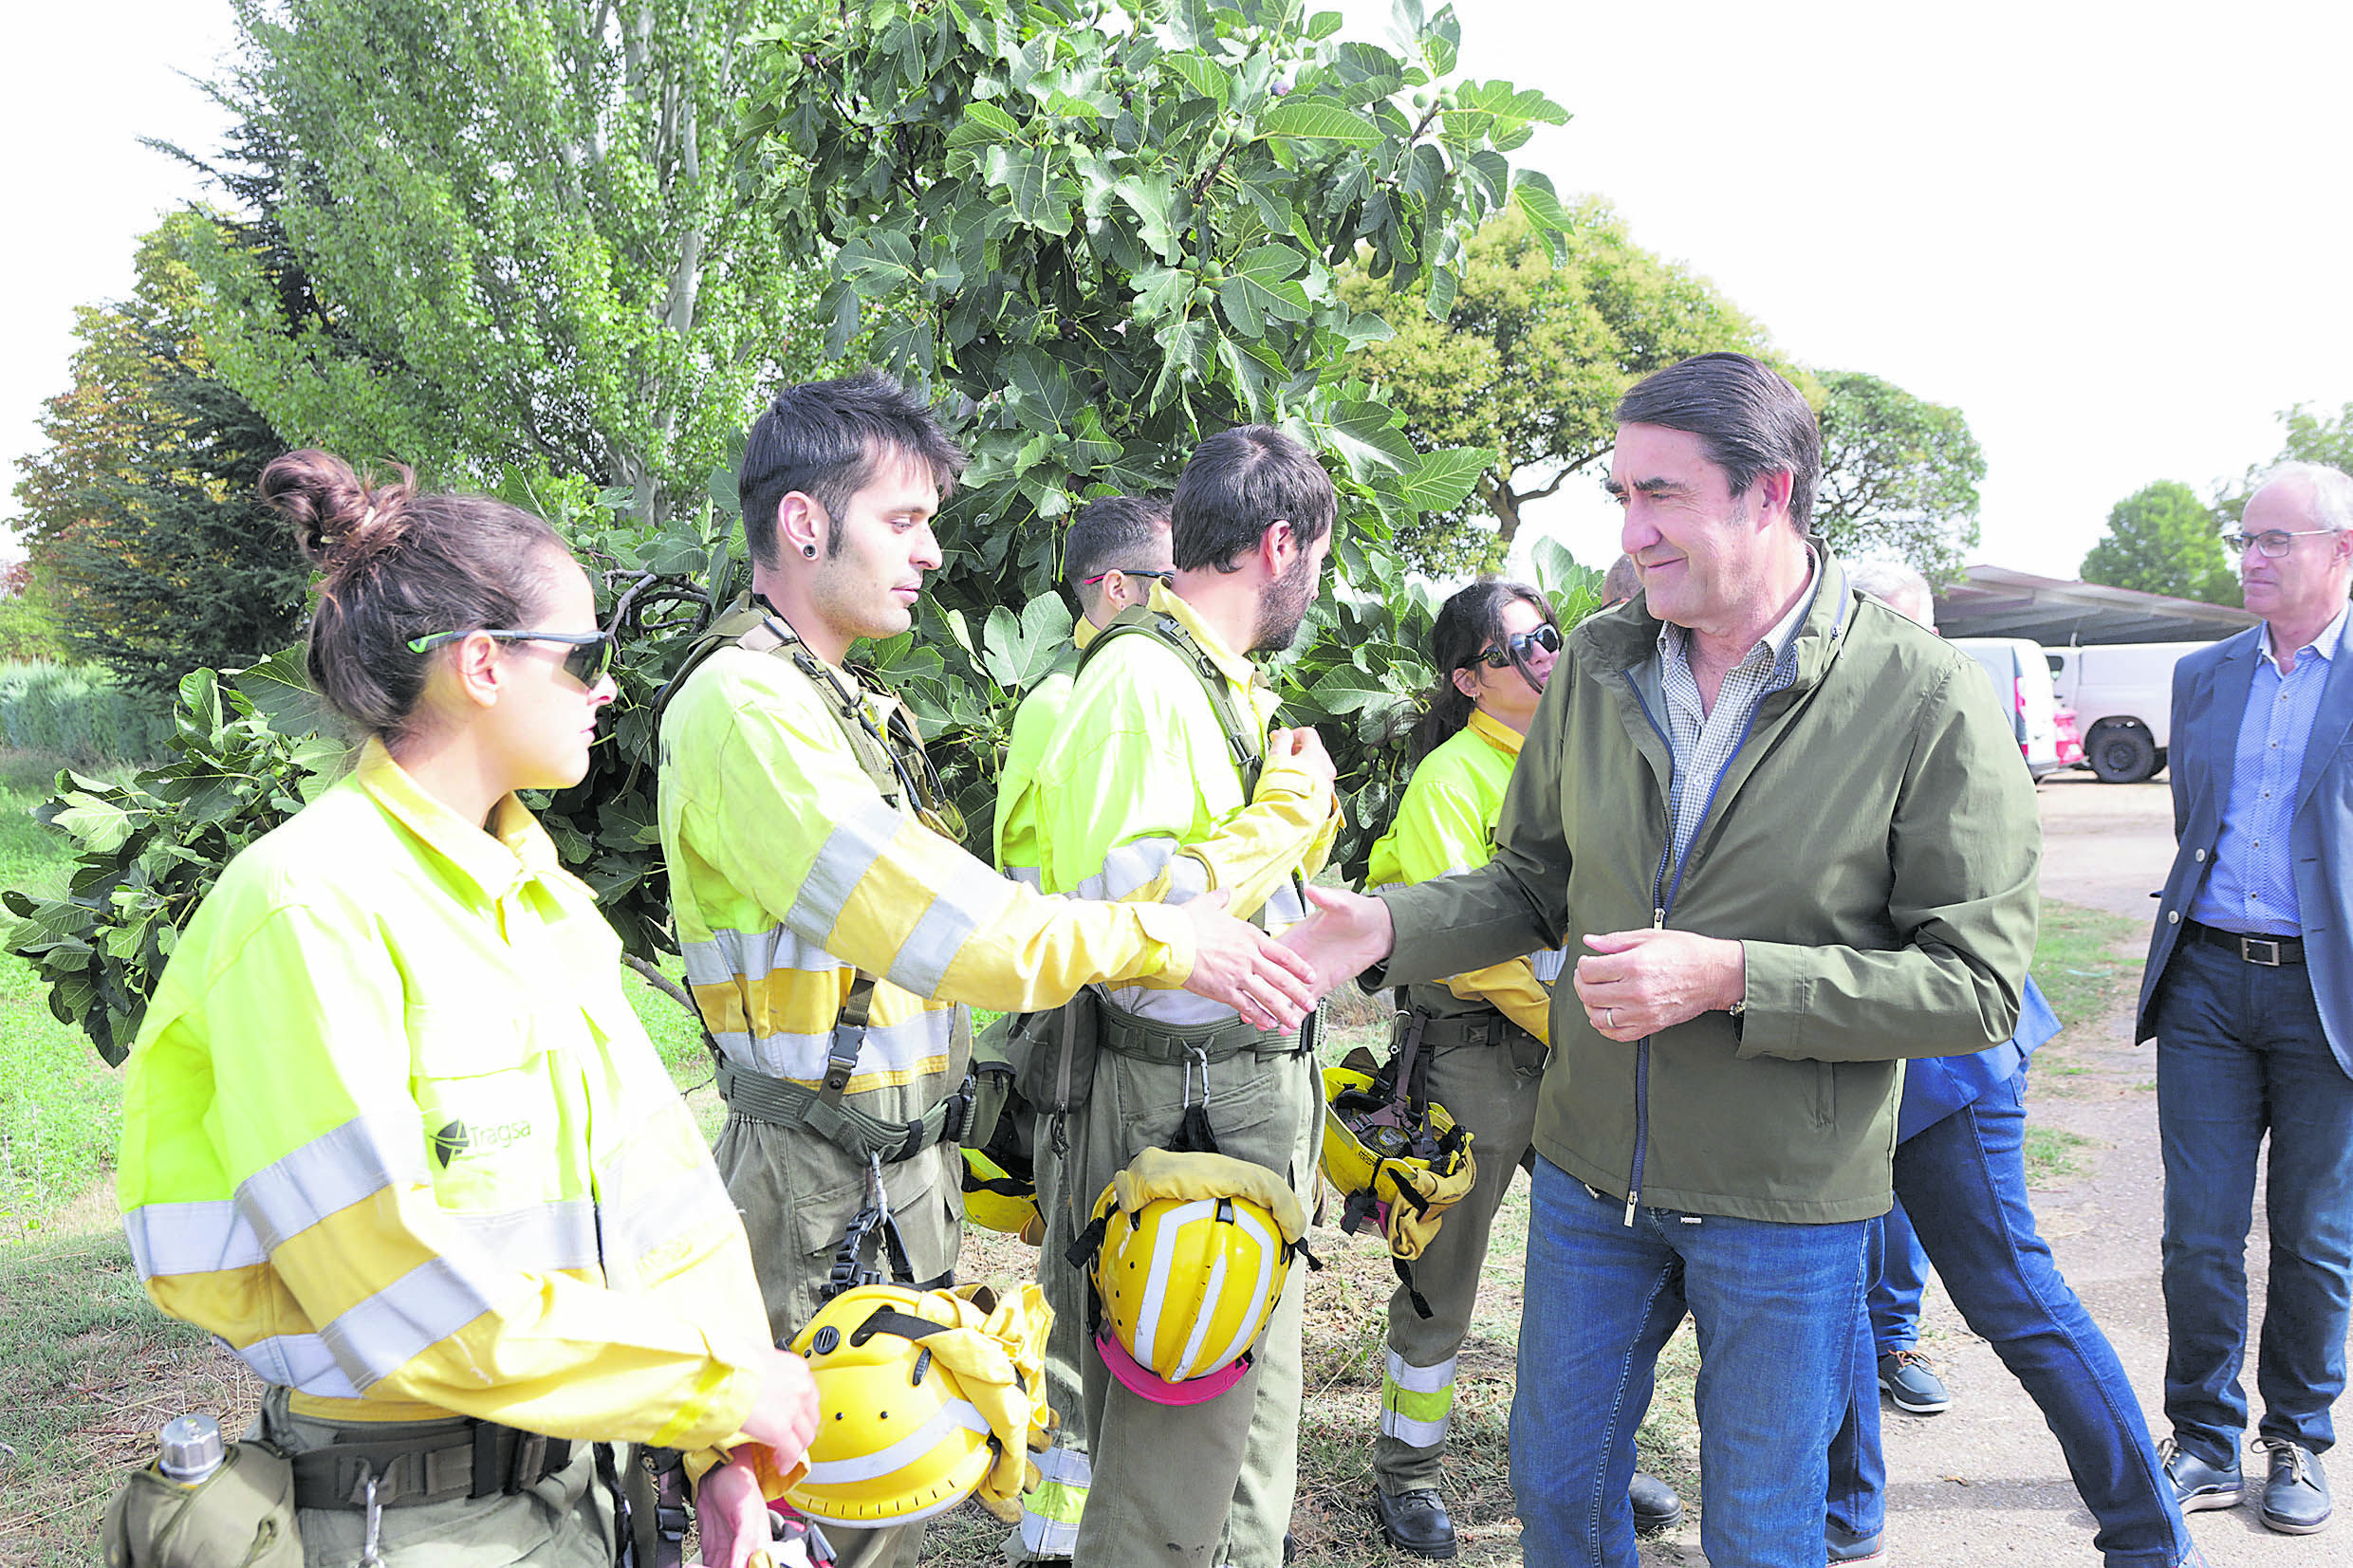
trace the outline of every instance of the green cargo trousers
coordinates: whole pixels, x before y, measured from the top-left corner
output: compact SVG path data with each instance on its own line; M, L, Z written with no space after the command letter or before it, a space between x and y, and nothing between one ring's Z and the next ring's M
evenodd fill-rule
M713 1161L744 1220L771 1332L779 1344L788 1343L821 1305L837 1246L865 1199L867 1172L833 1145L812 1134L731 1115L713 1148ZM953 1145L939 1145L884 1169L884 1189L918 1282L953 1273L961 1235L960 1153ZM830 1523L822 1527L839 1554L840 1568L916 1568L925 1534L920 1522L875 1531L856 1531Z
M1128 1568L1280 1568L1295 1489L1303 1374L1301 1331L1306 1268L1297 1266L1258 1343L1251 1368L1232 1389L1204 1404L1178 1408L1142 1399L1116 1382L1091 1349L1082 1356L1092 1480L1078 1533L1077 1562ZM1312 1056L1245 1051L1210 1065L1205 1108L1222 1153L1281 1172L1309 1208L1322 1128L1322 1099ZM1136 1153L1175 1141L1186 1103L1186 1067L1105 1051L1099 1060L1091 1099L1070 1121L1065 1186L1090 1210L1094 1200ZM1068 1270L1067 1262L1049 1245L1041 1267Z
M1391 1494L1438 1485L1444 1441L1453 1404L1456 1358L1472 1320L1493 1219L1532 1135L1546 1047L1515 1027L1501 1043L1440 1047L1431 1053L1427 1070L1427 1095L1470 1132L1477 1179L1470 1194L1444 1212L1435 1241L1411 1266L1414 1283L1433 1310L1431 1319L1420 1319L1401 1282L1390 1301L1380 1432L1374 1443L1374 1469L1379 1489Z
M612 1496L597 1482L594 1446L576 1444L570 1463L526 1491L380 1510L379 1546L384 1568L610 1568L615 1559L616 1514ZM359 1434L371 1441L460 1432L468 1426L460 1417L435 1423L334 1423L290 1412L286 1388L274 1387L266 1392L258 1424L261 1436L294 1454L331 1446L339 1435ZM306 1568L345 1568L361 1559L367 1516L360 1509L303 1509L297 1515Z
M1052 1450L1037 1457L1042 1483L1023 1496L1024 1518L1003 1545L1008 1563L1068 1560L1075 1550L1076 1527L1091 1486L1090 1442L1084 1398L1083 1368L1093 1353L1087 1349L1086 1331L1091 1287L1085 1275L1064 1263L1064 1256L1085 1226L1100 1190L1079 1192L1067 1181L1073 1162L1054 1154L1055 1117L1038 1116L1032 1142L1034 1177L1045 1231L1037 1275L1052 1315L1044 1371L1048 1402L1060 1419Z

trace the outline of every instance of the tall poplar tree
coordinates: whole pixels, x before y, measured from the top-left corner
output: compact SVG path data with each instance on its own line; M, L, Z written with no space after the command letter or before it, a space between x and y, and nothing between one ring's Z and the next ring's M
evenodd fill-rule
M787 0L236 0L242 50L214 93L240 120L222 174L259 220L203 263L220 302L211 334L222 375L287 437L361 456L401 457L435 479L492 483L507 465L620 489L648 525L701 504L708 473L743 426L758 385L789 363L809 361L794 331L810 300L806 263L738 194L729 156L745 33L784 18ZM288 331L277 295L290 261L308 290Z

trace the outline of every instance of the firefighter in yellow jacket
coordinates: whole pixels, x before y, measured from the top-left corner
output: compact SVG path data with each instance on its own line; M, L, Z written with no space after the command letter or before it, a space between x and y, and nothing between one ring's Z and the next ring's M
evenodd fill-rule
M1072 642L1052 672L1028 691L1016 711L998 784L994 841L999 870L1034 887L1039 883L1034 811L1028 799L1039 759L1069 702L1079 657L1099 633L1125 609L1144 604L1154 584L1173 576L1168 507L1163 499L1110 495L1088 502L1063 537L1064 577L1081 605ZM1061 1418L1053 1449L1039 1458L1042 1481L1023 1498L1023 1519L1005 1549L1010 1562L1054 1561L1069 1559L1090 1478L1080 1369L1084 1338L1085 1285L1076 1270L1041 1267L1041 1283L1065 1295L1047 1297L1054 1315L1046 1365L1047 1390ZM1035 1170L1040 1210L1050 1211L1059 1196L1052 1185L1060 1164L1051 1160Z
M1320 870L1340 821L1332 764L1311 729L1267 731L1277 704L1248 656L1291 644L1316 594L1337 506L1330 483L1306 449L1269 427L1251 425L1207 439L1184 470L1173 504L1174 586L1156 587L1146 610L1122 616L1090 646L1061 725L1041 760L1032 799L1046 891L1184 908L1205 895L1221 895L1277 932L1306 913L1300 879ZM1077 1533L1077 1561L1277 1568L1295 1488L1303 1270L1294 1270L1240 1380L1206 1401L1164 1403L1109 1370L1100 1340L1084 1363L1092 1481ZM1065 1250L1113 1177L1144 1149L1209 1147L1272 1171L1305 1199L1313 1182L1323 1107L1310 1042L1292 1031L1265 1031L1218 1003L1116 983L1101 987L1092 1097L1070 1115L1042 1266L1072 1267Z
M1273 1026L1296 1022L1307 994L1298 968L1261 932L1222 913L1047 898L1001 876L959 847L903 709L843 666L852 641L906 632L926 573L942 563L932 521L964 459L926 409L886 377L873 373L786 389L751 428L739 481L753 587L696 650L661 719L660 827L688 981L722 1056L719 1079L731 1114L713 1153L750 1234L774 1335L795 1333L836 1285L868 1273L927 1285L953 1275L959 1225L960 1088L969 1057L968 1005L1018 1012L1060 1004L1091 980L1189 990ZM845 1564L916 1560L919 1527L836 1537Z
M305 451L270 464L262 489L324 572L307 655L323 698L368 737L355 771L232 861L179 939L127 1066L119 1188L135 1261L157 1305L220 1337L266 1383L260 1432L290 1453L305 1560L434 1568L610 1564L615 1559L614 1441L680 1448L698 1475L706 1560L733 1568L769 1539L764 1503L800 1466L818 1414L806 1364L771 1346L742 1229L699 1137L619 986L619 942L514 791L566 786L584 774L598 710L614 696L588 581L544 521L485 497L417 494L408 481L370 489L339 458Z
M1468 1196L1446 1210L1435 1238L1413 1264L1413 1286L1400 1283L1389 1303L1380 1429L1374 1447L1374 1513L1392 1544L1420 1557L1454 1557L1458 1543L1437 1484L1454 1394L1456 1357L1473 1311L1492 1218L1529 1143L1548 1043L1550 994L1566 959L1557 949L1410 988L1404 1002L1416 1045L1416 1092L1470 1132L1478 1179ZM1440 674L1408 745L1415 768L1390 829L1371 852L1368 886L1417 882L1473 870L1492 858L1494 826L1523 740L1562 643L1551 608L1539 590L1523 583L1487 581L1457 591L1440 609L1432 633L1432 658ZM1639 1470L1628 1491L1639 1530L1669 1528L1682 1512L1672 1487Z

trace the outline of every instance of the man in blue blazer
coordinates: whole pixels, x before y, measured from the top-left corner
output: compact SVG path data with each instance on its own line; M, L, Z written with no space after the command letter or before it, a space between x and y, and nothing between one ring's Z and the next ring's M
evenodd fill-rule
M2041 1409L2098 1527L2094 1542L2108 1568L2163 1568L2198 1561L2122 1366L2039 1236L2029 1198L2023 1149L2028 1060L2060 1026L2044 996L2029 977L2012 1040L1977 1054L1908 1061L1898 1120L1893 1190L1909 1226L1884 1227L1889 1249L1909 1234L1924 1251L1970 1329L1986 1338ZM1847 1413L1830 1449L1825 1554L1831 1566L1878 1561L1883 1553L1884 1474L1880 1428L1881 1347L1868 1312L1858 1322ZM1850 581L1934 631L1929 585L1911 569L1869 563L1850 570Z
M2256 1434L2269 1458L2261 1517L2271 1529L2304 1535L2324 1527L2331 1510L2320 1455L2333 1444L2331 1407L2345 1384L2348 1301L2353 1295L2353 648L2344 638L2353 569L2353 477L2311 464L2277 469L2250 499L2238 537L2246 602L2265 622L2176 665L2170 762L2178 850L2164 891L2143 982L2136 1039L2157 1038L2159 1122L2166 1176L2163 1270L2169 1342L2165 1394L2168 1468L2183 1509L2232 1507L2241 1499L2240 1446L2249 1408L2239 1379L2249 1316L2244 1259L2258 1153L2269 1134L2270 1273L2256 1378L2265 1408Z

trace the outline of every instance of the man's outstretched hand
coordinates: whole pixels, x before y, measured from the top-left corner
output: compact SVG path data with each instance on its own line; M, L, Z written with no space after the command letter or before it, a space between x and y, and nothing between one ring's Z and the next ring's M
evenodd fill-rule
M1175 906L1194 922L1195 942L1195 965L1182 988L1234 1008L1243 1020L1260 1030L1296 1029L1314 1006L1318 995L1310 965L1255 927L1226 913L1228 895L1216 890Z
M1325 994L1388 956L1394 947L1394 928L1387 906L1379 899L1334 890L1310 887L1306 893L1316 913L1286 932L1281 942L1312 966L1316 994Z

